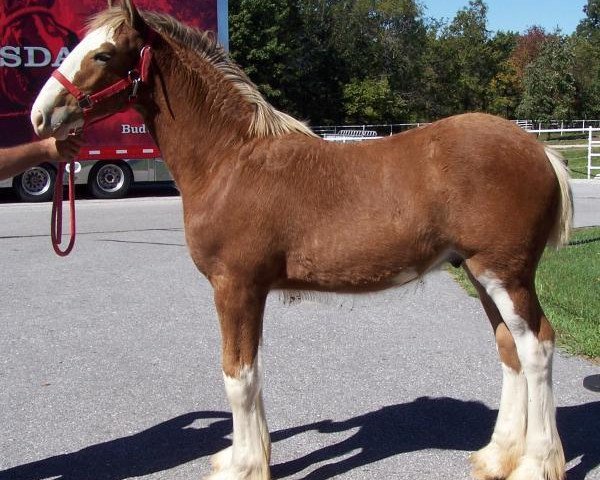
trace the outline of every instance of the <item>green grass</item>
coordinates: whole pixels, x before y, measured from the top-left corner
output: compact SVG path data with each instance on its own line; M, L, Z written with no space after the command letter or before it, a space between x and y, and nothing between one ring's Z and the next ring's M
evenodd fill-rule
M561 149L560 152L568 161L569 169L571 170L571 174L572 178L587 178L587 156L588 152L586 147L586 149Z
M552 144L557 144L561 145L570 144L588 144L588 132L567 132L562 135L560 133L542 134L538 135L537 138L545 143Z
M558 344L571 353L600 360L600 227L577 230L572 237L571 243L582 242L559 250L547 249L542 258L538 270L536 286L540 301L547 316L556 330ZM470 295L478 296L463 270L452 269L451 273Z

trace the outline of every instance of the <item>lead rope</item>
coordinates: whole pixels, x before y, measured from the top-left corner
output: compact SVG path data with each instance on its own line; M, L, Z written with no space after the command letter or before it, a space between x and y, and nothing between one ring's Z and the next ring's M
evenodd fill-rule
M62 213L63 195L63 179L66 162L59 162L54 192L51 219L51 238L53 248L56 254L62 257L67 256L72 250L75 244L76 232L75 198L74 177L75 169L74 160L69 160L69 177L68 181L69 189L70 223L70 239L64 251L59 247L62 242L62 221L63 217Z

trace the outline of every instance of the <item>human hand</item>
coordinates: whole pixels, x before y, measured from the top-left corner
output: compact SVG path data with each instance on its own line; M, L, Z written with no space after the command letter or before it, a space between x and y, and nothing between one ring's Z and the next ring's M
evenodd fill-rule
M45 147L47 148L48 156L52 161L68 161L74 158L78 154L83 142L81 135L69 135L65 140L58 140L54 138L49 138L41 141L45 143Z

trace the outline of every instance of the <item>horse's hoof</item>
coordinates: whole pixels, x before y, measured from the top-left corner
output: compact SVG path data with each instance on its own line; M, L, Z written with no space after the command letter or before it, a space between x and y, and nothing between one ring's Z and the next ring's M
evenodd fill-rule
M214 471L203 480L271 480L270 471L268 467L266 469L258 467L245 469L234 467L230 467L219 471Z
M550 461L543 463L531 457L524 456L521 459L516 469L510 475L507 480L565 480L565 473L564 462L560 463L560 459L554 462Z

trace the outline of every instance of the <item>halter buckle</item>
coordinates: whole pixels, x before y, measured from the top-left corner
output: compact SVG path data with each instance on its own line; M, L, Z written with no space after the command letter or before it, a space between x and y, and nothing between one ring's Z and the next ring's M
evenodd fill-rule
M133 102L137 97L137 93L141 82L140 79L137 79L133 81L132 90L128 98L129 102Z
M139 73L138 69L133 69L128 72L128 77L132 83L140 80L140 71Z
M133 102L137 98L137 94L141 81L140 72L136 69L128 71L128 77L132 84L132 90L128 98L129 102Z
M77 104L82 110L86 110L91 108L92 106L92 101L89 95L85 95L77 100Z

